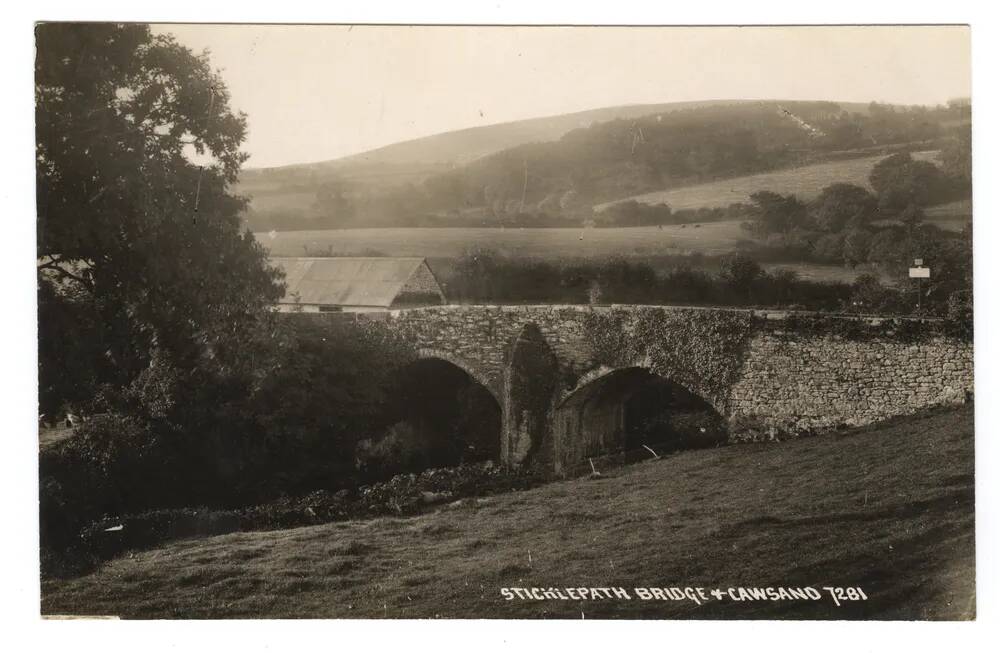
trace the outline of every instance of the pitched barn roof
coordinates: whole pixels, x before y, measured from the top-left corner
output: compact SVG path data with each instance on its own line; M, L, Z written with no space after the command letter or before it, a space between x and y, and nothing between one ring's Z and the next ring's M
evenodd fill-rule
M353 306L389 307L412 276L426 260L420 257L331 257L323 258L273 257L271 262L285 271L286 293L280 303L300 303L305 304Z

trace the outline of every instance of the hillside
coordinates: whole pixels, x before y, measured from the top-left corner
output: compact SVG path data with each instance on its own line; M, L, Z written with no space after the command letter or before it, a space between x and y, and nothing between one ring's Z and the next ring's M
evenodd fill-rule
M568 226L586 223L590 206L654 191L667 190L838 159L861 158L920 143L930 150L951 133L944 125L961 118L960 109L944 108L840 105L832 102L731 101L619 107L452 132L393 145L337 161L244 172L237 190L252 197L247 223L257 231L374 227L475 226Z
M393 166L435 164L462 164L490 154L526 143L558 140L569 131L596 123L619 119L628 119L676 110L747 103L743 100L710 100L668 103L613 106L558 115L527 119L456 130L392 144L361 153L333 160L268 168L247 168L243 173L250 177L313 171L342 170L374 164Z
M306 208L312 203L317 188L331 181L364 185L384 184L388 187L420 182L432 175L442 173L482 157L527 143L555 141L571 130L617 119L629 119L652 114L678 110L740 103L739 99L710 101L615 106L564 114L463 129L392 144L369 151L333 160L268 168L248 168L243 171L237 190L252 197L254 210L265 210Z
M741 103L737 100L711 101L617 106L464 129L397 143L335 160L270 168L249 168L243 171L236 191L251 197L251 211L255 213L300 216L314 211L318 193L324 186L335 184L357 194L371 188L380 191L422 184L426 179L443 174L483 157L528 143L556 141L570 131L617 119L625 120L656 113Z
M964 406L877 426L782 443L750 444L681 453L658 460L605 471L601 478L557 482L532 490L461 501L420 517L371 519L271 532L243 533L177 542L112 561L88 576L66 581L47 580L42 585L42 614L119 615L132 618L279 617L382 617L615 618L970 619L975 617L973 408ZM825 594L819 601L653 601L503 600L503 587L720 587L822 587L831 585L860 587L869 599L835 606Z

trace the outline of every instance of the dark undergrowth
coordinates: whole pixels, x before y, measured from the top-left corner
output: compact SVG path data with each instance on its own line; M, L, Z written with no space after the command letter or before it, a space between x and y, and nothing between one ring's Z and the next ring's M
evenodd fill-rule
M127 553L144 550L177 539L218 535L235 532L272 530L388 515L415 515L441 503L458 501L465 498L533 487L543 482L545 477L537 472L504 470L490 462L445 468L429 469L419 473L399 474L385 481L337 491L319 490L302 496L286 497L258 505L233 509L194 507L161 509L104 518L85 525L74 544L60 550L42 546L42 577L67 578L89 572L102 562Z
M741 619L967 619L975 618L974 417L972 406L931 411L873 426L776 443L753 443L682 452L638 464L602 468L602 477L544 483L531 489L443 503L414 515L388 515L294 528L183 539L115 558L86 576L42 581L43 614L103 614L134 618L359 617L572 618ZM826 587L861 587L869 599L834 605L832 601L712 601L699 605L689 601L635 600L635 587ZM624 587L633 593L633 600L504 600L501 587Z

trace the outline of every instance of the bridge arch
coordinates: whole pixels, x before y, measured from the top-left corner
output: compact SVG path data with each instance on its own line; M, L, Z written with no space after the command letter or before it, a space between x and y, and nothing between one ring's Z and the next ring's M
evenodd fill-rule
M423 347L417 349L417 360L437 359L451 364L460 369L488 391L502 408L504 402L503 393L498 388L499 381L488 374L477 365L464 357L453 352L437 348Z
M562 406L576 394L592 383L599 381L605 377L615 375L625 370L639 369L644 370L657 377L668 380L692 395L697 397L705 402L721 415L727 415L725 404L697 384L688 383L674 374L662 369L647 358L630 365L615 367L603 365L590 370L579 377L574 385L561 393L556 404L556 408Z
M492 389L482 381L482 377L459 359L446 353L424 350L421 355L409 357L394 369L387 384L381 413L382 427L376 435L360 443L356 453L359 468L374 476L388 477L395 474L490 460L500 463L503 429L503 406Z
M726 439L726 421L710 400L695 393L673 379L656 373L644 364L620 368L601 368L583 376L573 389L562 396L553 410L553 430L558 451L556 462L557 471L568 471L592 458L612 454L626 454L640 450L643 445L654 447L659 453L684 448L713 445Z

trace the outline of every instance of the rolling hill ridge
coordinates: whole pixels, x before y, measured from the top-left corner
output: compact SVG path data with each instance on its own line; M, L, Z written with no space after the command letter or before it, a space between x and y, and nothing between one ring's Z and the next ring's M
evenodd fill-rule
M830 102L712 101L615 107L454 131L396 144L334 161L244 171L237 191L252 197L248 223L255 231L377 227L476 226L568 226L586 224L595 206L646 194L829 161L868 157L901 147L934 149L958 115L953 108L842 104Z

